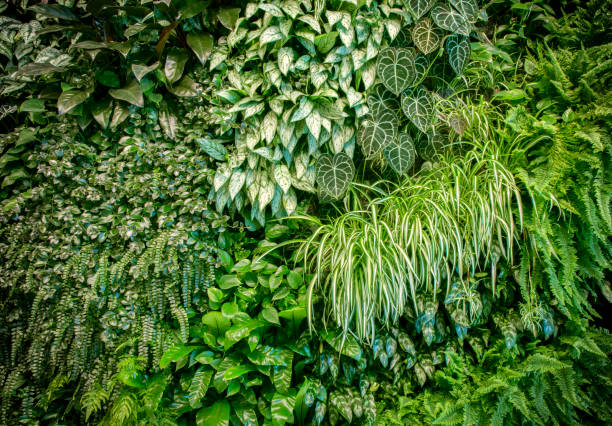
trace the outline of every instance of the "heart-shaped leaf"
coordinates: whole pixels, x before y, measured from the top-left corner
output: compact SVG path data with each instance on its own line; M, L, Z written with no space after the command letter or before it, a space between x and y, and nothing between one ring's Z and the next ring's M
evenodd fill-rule
M412 34L412 38L416 47L421 51L426 54L433 52L439 47L441 39L441 35L439 31L435 26L433 22L430 18L424 18L413 27Z
M377 70L377 74L387 89L396 95L398 95L404 90L409 87L415 78L414 54L411 50L404 48L386 48L378 55Z
M366 158L370 158L376 155L395 139L397 132L398 120L396 115L393 111L387 110L382 110L376 115L371 115L366 118L360 123L360 127L357 134L357 142L361 147Z
M411 30L411 26L404 26L397 35L394 39L391 44L392 47L409 47L412 40Z
M65 91L59 96L57 104L58 110L58 114L63 114L68 112L80 104L87 100L91 93L92 93L93 89L89 88L85 90L71 90Z
M435 116L435 101L432 94L429 91L422 87L417 87L410 95L406 94L402 97L402 108L405 114L417 128L423 132L426 132L430 127Z
M470 28L470 24L464 16L457 12L443 5L437 5L432 9L431 16L434 22L440 27L449 31L467 36L469 36Z
M385 110L397 111L400 107L400 105L397 97L386 89L384 85L378 84L373 87L371 93L367 97L367 103L374 116L380 115Z
M185 50L173 48L170 51L167 56L164 68L164 72L167 79L170 84L171 84L179 80L183 73L185 65L189 57Z
M354 166L350 157L345 153L341 152L332 156L328 154L324 154L319 157L316 167L317 181L320 189L335 199L341 199L353 178L354 172Z
M461 75L471 53L471 47L469 41L466 37L459 34L454 34L447 39L446 43L446 47L449 57L449 63L457 75Z
M187 43L196 55L201 63L204 64L209 56L212 50L213 44L213 39L210 34L206 33L189 33L186 37Z
M413 141L409 134L403 132L396 140L385 148L383 152L385 158L393 169L400 175L406 173L413 165L415 160L416 152Z
M427 161L433 161L437 155L441 153L445 145L445 141L441 134L434 129L430 129L426 134L421 134L421 137L417 139L416 147L418 153L421 158Z
M470 21L474 21L478 18L479 10L476 0L450 0L450 2L453 7Z
M428 58L422 53L418 53L415 57L415 63L416 77L413 86L418 85L425 77L430 65Z
M406 6L409 10L414 16L417 20L421 18L432 6L434 4L434 0L405 0L404 2Z

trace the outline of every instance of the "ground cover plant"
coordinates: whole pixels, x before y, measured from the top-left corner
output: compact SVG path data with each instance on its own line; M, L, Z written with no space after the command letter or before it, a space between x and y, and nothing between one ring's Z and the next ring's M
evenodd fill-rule
M612 423L609 320L612 217L610 114L611 6L603 0L546 2L452 0L88 1L7 1L0 9L0 424L336 425L345 424L603 424Z

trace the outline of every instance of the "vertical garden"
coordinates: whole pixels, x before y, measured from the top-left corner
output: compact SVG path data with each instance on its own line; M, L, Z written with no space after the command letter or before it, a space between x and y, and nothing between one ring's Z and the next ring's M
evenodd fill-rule
M0 3L0 422L7 425L521 425L612 424L612 339L608 314L612 300L612 5L609 1L431 0L9 0Z

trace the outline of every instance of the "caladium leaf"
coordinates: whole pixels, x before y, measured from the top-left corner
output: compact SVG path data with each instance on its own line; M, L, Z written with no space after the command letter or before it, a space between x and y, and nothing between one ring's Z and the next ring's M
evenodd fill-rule
M405 173L413 166L416 156L416 152L413 141L409 134L402 132L396 140L385 148L383 152L385 158L394 170L401 175Z
M411 50L404 48L387 48L379 53L377 65L377 74L386 88L396 95L398 95L404 90L409 87L414 80L416 74L414 62L414 55Z
M479 10L476 0L450 0L451 5L465 17L470 21L474 21L478 18Z
M417 20L421 18L425 13L427 13L434 3L434 0L404 0L404 3L408 9L411 13Z
M350 157L345 153L341 152L332 156L328 154L321 155L317 161L316 168L317 182L323 191L335 199L341 198L344 194L352 180L354 175L354 166Z
M412 38L416 47L421 51L426 54L433 52L439 47L441 39L441 35L439 31L435 26L433 22L430 18L424 18L415 25L412 30Z
M435 101L432 94L426 89L422 87L419 87L410 94L405 94L402 98L402 108L405 114L418 129L425 133L432 125L435 115Z
M370 115L360 123L360 127L357 134L357 142L361 147L366 158L370 158L376 155L395 139L397 132L398 120L396 114L392 111L383 109L380 113L374 116Z
M447 39L446 44L446 50L449 56L449 63L457 75L461 75L466 64L467 63L471 53L471 47L468 38L459 34L454 34Z
M434 22L440 27L449 31L467 36L469 36L471 25L463 15L443 5L437 5L432 9L431 16Z

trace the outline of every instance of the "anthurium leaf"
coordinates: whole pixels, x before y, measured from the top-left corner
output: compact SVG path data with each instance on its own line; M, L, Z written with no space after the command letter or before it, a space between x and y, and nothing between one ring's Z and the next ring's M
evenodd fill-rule
M196 415L196 424L199 426L229 426L230 410L230 403L226 400L219 400L212 405L212 406L200 409Z
M213 375L213 371L208 367L201 366L196 371L188 389L188 395L189 403L192 408L196 408L201 405L201 401L205 396L207 392L211 379Z
M386 110L395 111L400 110L400 103L395 95L386 89L383 84L378 84L373 87L367 98L367 104L371 111L373 116L377 116Z
M272 420L273 425L284 425L287 423L293 423L293 410L295 403L295 395L287 394L283 394L278 392L274 394L271 404Z
M22 112L40 112L45 111L45 107L44 102L39 99L34 99L30 98L32 99L26 99L21 105L19 109Z
M463 15L451 9L444 5L437 5L432 9L431 16L434 22L440 27L449 31L467 36L469 36L471 25Z
M416 20L420 19L425 13L427 13L432 6L436 2L433 0L403 0L405 5L412 14Z
M398 136L397 140L386 147L383 152L385 158L394 170L400 175L405 173L413 166L416 155L414 144L410 135L406 133L403 133Z
M379 153L394 140L397 134L398 119L396 115L393 111L386 109L382 109L376 116L370 115L361 120L357 134L357 142L360 146L366 158L371 158Z
M377 64L377 74L386 88L394 94L398 95L407 88L408 88L415 79L414 53L409 49L405 48L387 48L379 53Z
M415 56L415 63L416 77L414 82L412 86L416 86L422 82L425 77L430 65L430 63L426 56L420 52Z
M342 152L332 156L328 154L321 155L317 161L316 168L317 182L320 188L333 198L338 199L344 194L352 180L354 175L354 166L350 157L346 153Z
M227 153L227 151L224 146L217 142L211 139L207 138L197 138L196 141L201 148L209 155L213 158L219 161L225 161Z
M224 374L223 378L225 381L229 381L242 376L243 375L248 373L249 372L254 370L255 369L251 366L240 365L238 366L233 366L227 369Z
M211 35L207 33L199 33L191 32L187 34L186 38L188 46L191 48L201 63L204 64L208 58L212 50L213 46L213 39Z
M446 49L449 56L449 63L457 75L461 75L465 66L469 59L471 52L471 46L468 38L459 34L454 34L447 39L446 44Z
M190 354L197 347L191 346L172 346L163 354L160 360L160 368L166 368L170 363L178 361Z
M208 330L216 337L223 336L228 329L229 329L231 325L230 320L224 317L221 312L216 311L212 311L205 314L202 318L202 323L208 326Z
M167 55L165 64L164 69L164 73L169 83L172 84L180 79L183 73L185 65L189 57L186 51L183 49L171 48Z
M136 80L131 80L127 85L120 89L110 89L109 93L113 98L125 101L129 103L140 107L144 107L144 103L143 92L140 86Z
M78 105L82 103L88 99L93 90L91 88L84 90L70 90L62 92L58 99L57 104L59 114L64 114L70 111Z
M451 5L459 12L469 20L474 22L478 18L479 12L478 3L474 0L450 0Z
M412 30L412 38L416 47L422 52L426 54L433 52L439 47L441 40L441 33L435 26L433 22L430 18L425 18L415 24Z
M419 87L410 94L405 94L402 98L402 108L405 114L418 129L425 133L431 126L435 117L435 101L432 94L426 89L422 87Z

